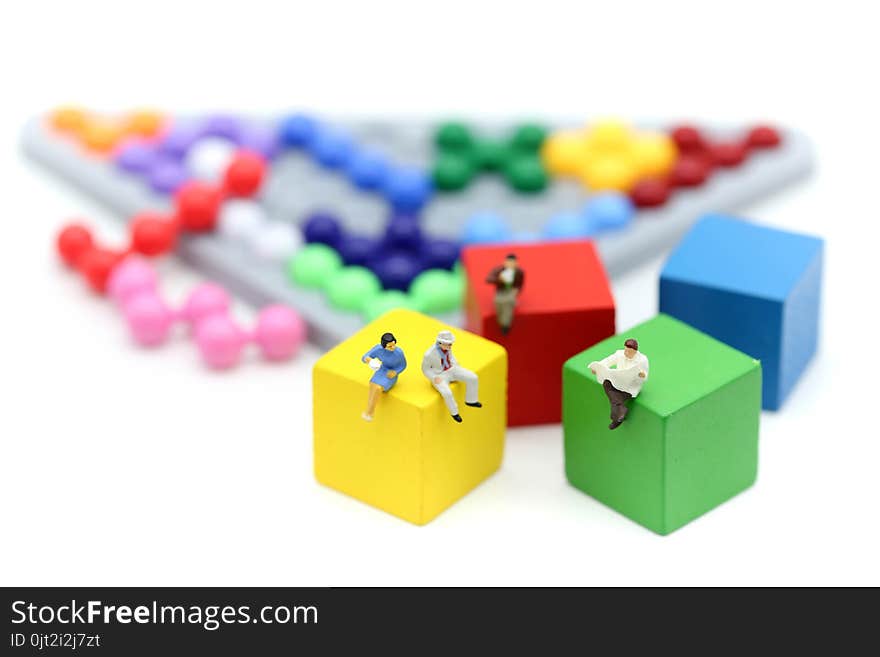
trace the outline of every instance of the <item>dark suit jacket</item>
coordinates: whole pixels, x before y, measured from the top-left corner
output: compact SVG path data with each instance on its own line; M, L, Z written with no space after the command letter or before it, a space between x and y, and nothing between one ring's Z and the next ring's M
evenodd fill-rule
M496 289L504 289L505 285L500 278L500 275L503 269L503 266L498 266L491 270L485 282L496 285ZM523 270L516 266L512 287L520 291L522 288L524 281L524 274Z

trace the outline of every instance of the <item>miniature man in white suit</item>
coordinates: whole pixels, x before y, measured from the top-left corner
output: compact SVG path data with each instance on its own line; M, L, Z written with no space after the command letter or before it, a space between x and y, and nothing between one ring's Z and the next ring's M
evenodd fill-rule
M483 406L478 400L478 378L475 373L460 366L451 352L454 341L454 336L449 330L439 331L435 344L425 352L422 364L422 372L442 396L453 419L457 422L462 422L457 404L449 384L455 381L461 381L465 383L465 402L467 406L479 408Z
M597 379L602 384L611 406L611 422L609 429L616 429L625 419L629 409L626 405L627 401L637 396L648 376L649 366L648 358L640 352L637 340L630 338L625 341L624 348L598 362L591 362L588 366Z

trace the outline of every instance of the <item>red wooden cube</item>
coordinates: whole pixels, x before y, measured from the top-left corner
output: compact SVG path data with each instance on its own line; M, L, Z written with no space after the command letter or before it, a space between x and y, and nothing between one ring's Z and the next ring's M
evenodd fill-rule
M615 333L615 305L604 268L591 241L561 241L533 244L473 245L463 250L462 261L467 277L466 310L466 329L504 345L508 352L508 426L561 422L562 366L568 358ZM496 319L495 286L485 281L493 267L501 265L508 253L514 253L524 274L524 283L518 298L512 326L508 334L503 336Z

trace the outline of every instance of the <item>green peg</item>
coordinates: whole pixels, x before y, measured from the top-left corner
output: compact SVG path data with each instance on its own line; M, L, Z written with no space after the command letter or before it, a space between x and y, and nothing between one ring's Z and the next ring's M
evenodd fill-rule
M494 171L502 169L508 156L508 149L504 143L498 141L486 139L482 139L477 141L474 147L474 160L480 168L491 171Z
M537 124L522 124L515 130L511 140L511 145L515 148L519 150L535 153L539 150L547 136L547 131L544 127Z
M432 269L421 273L414 280L410 288L410 293L415 309L429 314L440 313L454 310L461 307L464 292L463 277L447 270L439 269Z
M327 297L332 305L342 310L359 311L382 290L380 281L373 273L364 267L354 266L349 266L343 268L332 275L327 284Z
M520 192L527 193L532 193L540 191L546 188L548 179L545 169L538 157L529 155L520 155L510 160L505 170L505 176L511 187Z
M379 317L392 310L400 308L411 309L415 309L415 305L410 296L405 293L398 290L389 290L380 293L370 298L363 304L361 312L366 321L371 321Z
M435 135L435 142L440 149L458 151L465 151L472 147L474 140L473 136L470 130L464 123L458 122L446 122L439 126Z
M325 286L333 274L342 268L342 259L336 251L325 244L313 243L304 247L290 258L288 262L288 275L293 282L304 287L321 288Z
M461 190L469 184L474 174L474 168L470 159L463 153L443 152L438 155L433 168L433 179L436 187L441 190L448 191Z

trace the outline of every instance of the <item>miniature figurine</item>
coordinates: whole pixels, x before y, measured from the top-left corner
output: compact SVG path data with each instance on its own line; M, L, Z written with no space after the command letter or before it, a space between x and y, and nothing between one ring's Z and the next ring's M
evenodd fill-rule
M599 362L591 362L588 366L593 374L597 375L597 380L602 384L611 406L611 422L609 429L616 429L624 420L628 412L627 401L637 396L648 376L649 364L648 358L638 351L639 346L637 340L630 338L625 341L623 349L618 351Z
M496 289L494 299L496 311L496 318L502 334L506 335L510 330L513 320L515 307L519 293L521 292L524 280L524 273L517 263L517 258L515 254L511 253L506 256L503 264L491 270L486 279L487 283L495 285Z
M460 366L451 352L455 337L449 330L443 330L438 333L435 344L430 347L425 353L422 364L422 371L443 398L452 417L457 422L462 422L457 403L448 383L462 380L465 384L465 402L467 406L481 408L482 404L478 400L478 378L475 373Z
M374 373L370 380L367 408L362 414L362 418L367 421L372 421L375 408L380 392L388 392L396 383L400 375L407 367L406 359L403 350L397 346L396 337L391 333L383 333L379 343L362 356L362 361L370 366Z

